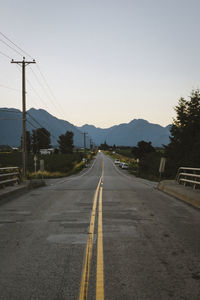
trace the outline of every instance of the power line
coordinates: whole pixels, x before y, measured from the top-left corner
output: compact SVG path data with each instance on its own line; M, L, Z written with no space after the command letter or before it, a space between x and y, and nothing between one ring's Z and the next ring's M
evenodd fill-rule
M38 77L34 71L30 68L36 79L39 85L41 86L48 98L54 106L56 110L60 113L57 108L57 107L51 98L53 98L57 103L57 101L47 81L40 68L38 66L38 69L39 73L43 80L46 86L46 87L41 83ZM1 32L0 31L0 35L2 35L4 39L5 39L15 47L13 47L2 39L0 37L0 42L1 42L14 51L21 56L23 56L22 52L28 56L33 59L33 58L30 54L25 51L10 39L4 34ZM30 82L31 81L27 80L32 89L39 98L45 105L47 108L48 106L43 100ZM11 57L6 54L2 52L0 52L1 54L10 59L14 62L12 59ZM40 126L42 126L37 120L33 120ZM15 62L16 63L20 64L23 62ZM54 138L57 140L56 137L52 136ZM28 61L26 65L30 63ZM25 58L22 60L25 61ZM18 50L14 49L17 48ZM20 71L21 73L21 68ZM10 87L5 87L8 88Z
M62 108L58 107L58 103L56 98L46 78L42 72L40 67L37 65L36 65L40 75L42 78L45 84L46 88L43 86L36 74L32 69L33 68L30 68L36 79L38 83L42 88L56 110L57 112L63 116L63 119L65 119L61 109ZM33 59L33 57L27 52L20 47L4 34L5 33L0 32L0 35L4 38L10 43L20 50L20 52L1 39L0 40L3 43L8 47L14 51L18 54L22 56L24 55L22 53L26 54L28 56ZM10 57L2 52L1 54L10 59L13 59ZM43 102L41 98L39 95L40 100L44 103L44 100ZM57 106L54 102L54 100L57 104ZM32 89L34 89L33 87L32 85ZM45 102L45 106L47 106ZM29 83L31 86L30 82ZM47 87L47 91L46 89ZM36 94L36 91L35 92Z
M31 83L27 78L26 80L27 82L33 91L37 96L43 103L45 106L46 107L48 106L46 104L37 92ZM17 70L21 73L22 72L20 67L16 64L16 66ZM33 101L36 106L39 105L34 101ZM30 95L29 96L30 98Z
M27 124L28 122L31 126L37 130L38 128L34 125L32 123L32 121L31 123L28 119L27 122ZM42 135L49 138L49 136L42 131L41 130ZM56 139L51 135L50 135L50 139L52 136L56 141L57 143L57 139ZM42 128L44 128L43 126Z
M1 87L12 90L20 92L20 90L7 86L3 85L4 84L0 84L0 88Z
M37 124L42 128L45 128L45 126L41 125L41 123L36 120L31 114L27 112L27 115ZM53 135L51 133L51 135L57 142L57 138Z
M45 106L46 107L48 107L47 103L43 100L37 91L33 86L29 80L27 78L27 82L30 86L33 91L37 96L43 103Z
M23 56L23 54L18 51L7 43L1 39L0 38L0 42L1 42L14 51L21 56Z
M33 91L40 100L42 101L45 106L45 108L49 109L48 108L48 106L46 102L42 99L40 95L37 91L33 86L29 80L27 79L28 84L29 84ZM52 129L49 125L48 123L47 126L48 127ZM37 105L38 105L34 100L33 102ZM32 98L33 101L33 99L30 95L28 96ZM42 126L42 127L46 127L44 126ZM41 127L41 123L40 125Z
M46 79L46 78L42 72L39 66L37 64L37 68L46 85L52 97L57 101L55 96L52 91Z
M1 32L0 33L6 40L7 40L11 43L17 48L21 51L26 55L33 59L33 57L21 48L15 43L4 34Z
M10 59L11 61L12 58L6 54L1 51L0 50L0 54Z
M58 102L49 84L48 83L48 82L46 78L42 72L38 64L37 66L36 66L38 70L46 85L48 90L49 90L49 92L52 97L56 102L57 104ZM62 111L62 107L58 109L61 109L60 112L64 119L64 117Z
M46 95L51 102L51 103L54 107L56 110L58 114L62 114L62 112L58 110L58 108L55 104L53 100L54 99L57 103L57 101L46 80L44 76L41 72L42 71L39 71L41 76L42 76L43 79L47 88L47 90L45 87L41 82L37 75L33 70L31 67L29 67L35 78L37 82L43 90ZM40 69L41 68L37 69L40 70Z
M33 117L30 113L26 112L27 115L38 125L42 128L44 128L47 126L43 126L40 122L36 120L37 119ZM18 112L16 112L13 110L0 109L0 111L10 113L10 112L13 113L23 113L21 112L16 111ZM8 119L7 117L6 119L2 118L5 120L19 120L19 118L12 118ZM57 139L51 132L51 136L56 140L57 143ZM32 124L34 127L34 128L38 129L37 127ZM27 122L31 122L29 121L27 120ZM0 120L2 120L1 117ZM47 127L49 127L48 125ZM20 119L21 121L21 118Z

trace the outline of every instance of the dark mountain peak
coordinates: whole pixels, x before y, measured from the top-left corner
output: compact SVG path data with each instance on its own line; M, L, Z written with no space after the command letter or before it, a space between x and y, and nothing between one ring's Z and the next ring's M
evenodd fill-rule
M21 111L19 109L13 108L4 107L0 109L3 110L8 110L17 111Z
M78 128L83 128L83 129L87 128L91 128L95 129L98 128L93 125L87 124L85 124L80 127Z
M88 146L90 137L97 146L106 141L109 145L128 146L133 146L137 145L138 141L144 140L145 141L151 141L153 146L161 146L169 143L170 130L171 124L165 127L159 126L161 125L151 123L143 119L134 119L130 122L117 125L107 128L99 128L92 125L86 124L80 127L77 127L67 121L59 119L42 109L29 108L27 116L27 126L27 130L31 132L35 128L43 127L51 132L52 144L57 146L57 140L59 136L67 131L72 131L74 134L74 144L78 147L83 147L83 135L80 133L84 131L88 132L87 139ZM1 114L2 120L0 120L0 128L4 128L0 132L0 143L15 146L20 144L22 127L20 118L4 120L10 114L9 110L13 112L16 112L16 116L21 111L13 108L1 108Z
M50 114L50 113L43 109L38 109L32 108L28 110L28 113L32 116L36 116L41 119L46 119L50 120L54 119L56 121L64 122L66 124L71 126L75 126L69 122L58 118Z
M141 125L146 124L150 124L147 120L141 119L134 119L128 124L135 124L139 125L137 124Z
M40 109L30 108L28 111L28 113L31 113L41 115L50 115L48 116L55 117L49 113L45 110L44 109Z

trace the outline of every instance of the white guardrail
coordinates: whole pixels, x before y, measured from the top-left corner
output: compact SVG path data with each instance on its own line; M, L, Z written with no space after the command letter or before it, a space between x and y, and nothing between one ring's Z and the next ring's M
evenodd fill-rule
M22 179L21 180L21 175L20 168L18 167L3 167L5 168L0 168L0 188L4 188L5 186L10 185L17 183L19 184L20 183Z
M200 168L181 167L180 167L178 170L176 177L176 181L180 184L189 185L189 186L193 186L194 190L196 188L200 188Z

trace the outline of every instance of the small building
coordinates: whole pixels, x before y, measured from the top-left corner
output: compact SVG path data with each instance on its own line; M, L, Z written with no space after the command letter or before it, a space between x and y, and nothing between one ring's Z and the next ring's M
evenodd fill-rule
M54 148L50 148L48 149L40 149L40 154L43 155L49 155L54 153Z

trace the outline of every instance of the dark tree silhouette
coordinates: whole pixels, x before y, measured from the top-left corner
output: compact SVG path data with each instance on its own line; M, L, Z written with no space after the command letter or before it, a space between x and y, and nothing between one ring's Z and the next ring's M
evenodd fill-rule
M132 149L132 153L135 158L139 158L140 159L144 157L148 154L154 152L155 152L155 148L152 146L151 142L140 141L139 143L138 141L137 147L133 147Z
M38 153L40 149L48 149L50 146L51 139L50 138L50 132L44 128L39 128L37 129L32 131L31 142L32 150L34 154Z
M170 141L169 145L165 147L165 152L168 159L171 164L171 168L174 174L178 167L183 166L187 166L200 167L200 90L196 90L191 93L190 99L188 101L181 97L178 104L175 108L176 113L176 117L173 121L171 129L171 134Z
M59 136L58 142L59 146L59 151L60 149L61 153L72 153L73 151L74 146L73 143L73 134L74 136L73 132L69 131L66 132L66 133Z

